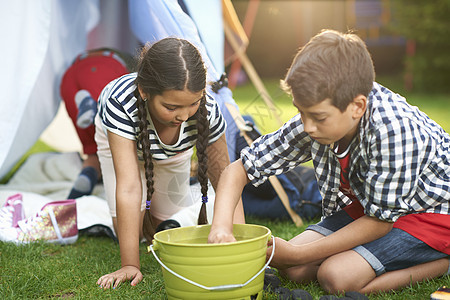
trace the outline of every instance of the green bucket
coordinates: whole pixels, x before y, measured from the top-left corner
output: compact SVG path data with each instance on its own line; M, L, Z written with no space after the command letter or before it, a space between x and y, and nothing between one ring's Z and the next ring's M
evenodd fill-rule
M273 252L267 264L266 257L267 243L271 237L271 233L269 229L263 226L248 224L234 224L233 233L237 241L232 243L208 244L207 240L211 226L205 225L183 227L166 230L155 234L153 243L149 248L157 261L161 264L165 283L166 292L169 299L262 299L262 293L264 281L264 271L273 256Z

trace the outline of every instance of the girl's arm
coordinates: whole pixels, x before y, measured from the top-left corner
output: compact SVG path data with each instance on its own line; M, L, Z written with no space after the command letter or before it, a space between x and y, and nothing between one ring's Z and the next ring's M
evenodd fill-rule
M140 266L139 253L140 214L142 194L142 189L139 169L136 148L136 142L122 137L114 133L108 132L108 138L113 160L116 179L116 191L117 233L119 242L121 258L121 269L117 271L102 277L106 277L101 285L107 288L117 285L126 280L133 279L131 283L133 285L137 284L142 279L142 275L139 270Z
M246 171L240 159L227 166L221 175L216 191L216 195L214 211L214 215L212 223L211 231L207 240L211 243L230 242L235 240L235 239L232 233L234 212L237 210L242 203L241 196L244 186L249 182ZM244 213L242 208L242 219Z
M270 266L282 269L305 264L310 263L353 248L357 246L377 239L387 234L392 228L393 223L380 220L374 217L367 216L363 216L337 231L328 236L312 242L304 244L296 245L278 238L276 238L275 253ZM268 254L272 252L271 246L267 251ZM269 245L273 244L270 241Z

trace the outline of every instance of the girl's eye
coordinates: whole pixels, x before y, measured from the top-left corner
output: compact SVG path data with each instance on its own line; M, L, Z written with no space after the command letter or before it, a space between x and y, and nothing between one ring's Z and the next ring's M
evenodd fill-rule
M199 100L190 105L192 106L195 107L193 106L198 106L200 104L201 100Z
M175 111L177 109L173 107L166 107L167 110L171 111Z

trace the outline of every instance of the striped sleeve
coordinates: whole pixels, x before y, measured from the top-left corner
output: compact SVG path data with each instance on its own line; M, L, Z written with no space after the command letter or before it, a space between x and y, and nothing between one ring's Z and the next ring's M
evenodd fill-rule
M221 137L225 133L226 129L226 123L224 118L217 103L211 96L207 94L206 97L207 101L206 102L206 106L208 113L208 119L210 126L209 144L213 143Z
M105 88L100 97L101 109L100 113L102 114L103 124L107 130L125 138L132 140L136 140L136 127L138 120L136 112L136 99L133 94L135 87L134 82L135 76L126 75L112 82Z

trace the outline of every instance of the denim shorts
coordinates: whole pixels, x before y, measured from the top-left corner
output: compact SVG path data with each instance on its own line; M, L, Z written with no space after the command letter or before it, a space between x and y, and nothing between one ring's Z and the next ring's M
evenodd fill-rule
M425 243L406 232L397 228L393 228L390 232L383 237L368 243L352 248L360 255L372 266L377 276L386 272L403 269L450 256L432 248ZM354 221L345 211L341 210L316 224L308 226L306 230L312 230L326 236L338 230Z

